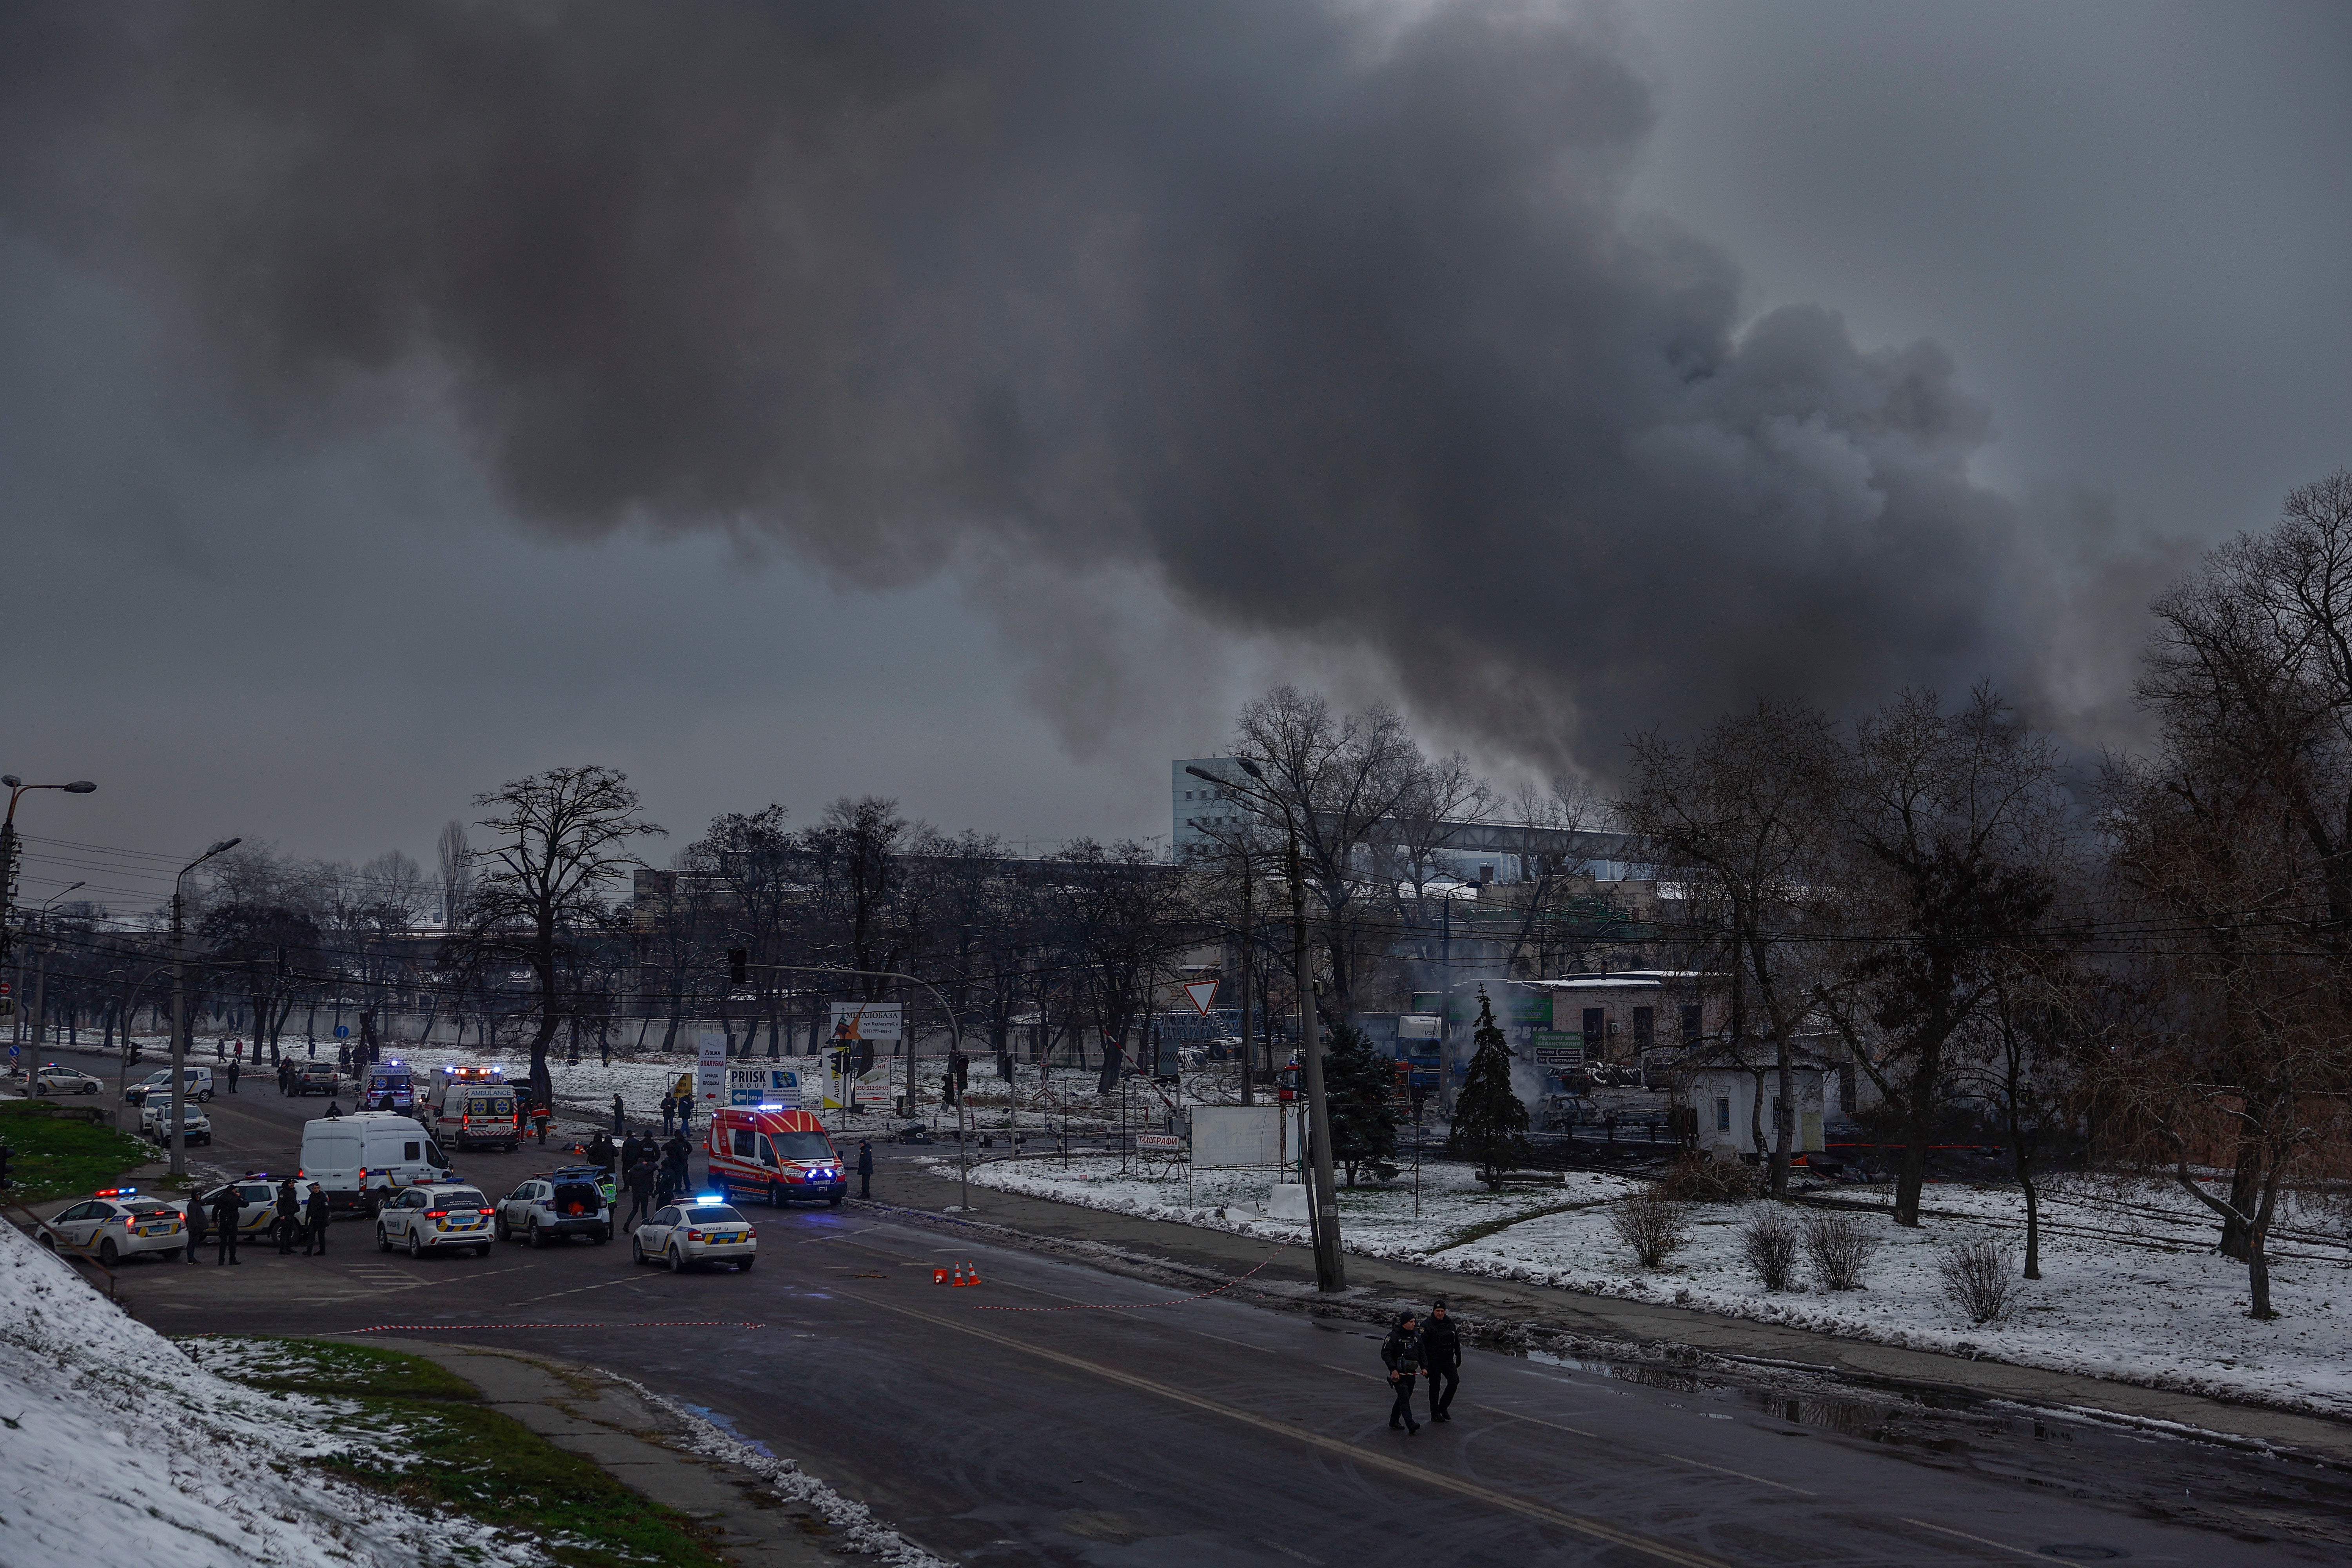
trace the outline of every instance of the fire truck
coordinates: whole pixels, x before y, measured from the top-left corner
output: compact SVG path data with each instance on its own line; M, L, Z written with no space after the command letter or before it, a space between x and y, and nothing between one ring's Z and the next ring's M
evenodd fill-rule
M808 1112L775 1106L715 1108L711 1114L706 1142L710 1184L730 1198L740 1194L762 1196L777 1207L792 1202L822 1201L838 1206L847 1195L843 1163L818 1119Z

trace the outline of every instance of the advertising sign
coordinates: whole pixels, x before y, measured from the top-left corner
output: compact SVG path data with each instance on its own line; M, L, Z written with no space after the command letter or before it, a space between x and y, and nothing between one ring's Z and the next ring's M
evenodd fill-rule
M796 1109L801 1106L799 1068L769 1065L748 1067L738 1065L727 1069L729 1103L738 1107L768 1105Z
M864 1041L896 1042L902 1038L902 1005L897 1003L833 1001L831 1005L830 1040L836 1044Z
M1581 1032L1539 1029L1532 1032L1530 1041L1534 1061L1540 1068L1571 1068L1582 1066L1584 1061L1583 1037Z
M1143 1133L1136 1136L1136 1145L1139 1150L1167 1152L1181 1152L1184 1147L1184 1140L1180 1136L1170 1134Z
M1436 1040L1443 1037L1443 1019L1434 1014L1403 1014L1398 1017L1397 1037L1400 1040Z
M698 1036L698 1050L694 1097L698 1103L717 1104L724 1102L727 1088L727 1072L726 1037L723 1033L701 1032Z

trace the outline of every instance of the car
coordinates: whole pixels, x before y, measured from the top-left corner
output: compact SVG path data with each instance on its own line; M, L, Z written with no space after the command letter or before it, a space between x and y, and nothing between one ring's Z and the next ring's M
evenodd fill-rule
M380 1251L390 1251L404 1245L412 1258L420 1258L429 1251L448 1247L472 1247L478 1257L487 1257L491 1248L491 1205L480 1192L469 1186L439 1183L409 1186L382 1206L376 1219L376 1240Z
M168 1094L157 1096L140 1106L139 1132L160 1145L169 1144L171 1132L169 1112L172 1100ZM190 1099L182 1100L184 1144L211 1144L212 1130L209 1119L196 1100Z
M161 1200L139 1195L135 1188L101 1189L89 1198L67 1208L42 1224L37 1233L41 1244L52 1251L69 1250L93 1256L110 1269L127 1257L154 1255L175 1258L190 1242L179 1209Z
M239 1198L238 1233L241 1239L274 1239L278 1178L264 1172L249 1173L232 1184ZM187 1222L193 1244L203 1245L212 1237L212 1216L224 1187L215 1186L201 1191L188 1203ZM298 1199L305 1205L318 1183L298 1179L296 1183Z
M293 1080L293 1093L298 1096L316 1094L336 1095L341 1087L341 1074L331 1063L306 1063L299 1067Z
M95 1094L103 1088L103 1080L93 1075L55 1063L49 1063L37 1069L31 1079L31 1092L37 1096L56 1093Z
M656 1210L632 1236L632 1263L653 1261L664 1263L675 1273L699 1263L731 1263L738 1271L750 1270L756 1260L756 1235L749 1220L714 1194L667 1205Z
M593 1166L568 1168L538 1175L520 1184L498 1205L492 1226L499 1240L525 1240L535 1247L543 1247L554 1240L584 1236L600 1244L612 1239L614 1220L611 1199L598 1178L607 1174Z
M150 1092L158 1089L168 1090L172 1080L172 1070L167 1067L151 1074L145 1079L126 1087L121 1096L125 1102L135 1105L143 1105ZM186 1096L201 1102L213 1098L214 1087L211 1070L208 1067L184 1066Z

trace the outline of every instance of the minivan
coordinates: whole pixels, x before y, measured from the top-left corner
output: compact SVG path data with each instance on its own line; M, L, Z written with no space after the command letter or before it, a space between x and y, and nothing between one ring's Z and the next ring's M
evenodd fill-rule
M358 1112L349 1115L320 1118L305 1122L299 1174L325 1189L331 1209L374 1212L395 1193L411 1185L448 1181L453 1173L445 1154L421 1123L413 1118L388 1112Z

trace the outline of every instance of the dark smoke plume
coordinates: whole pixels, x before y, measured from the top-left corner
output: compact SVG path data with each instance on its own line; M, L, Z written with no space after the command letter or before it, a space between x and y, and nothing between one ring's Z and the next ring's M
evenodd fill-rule
M1139 568L1214 622L1373 649L1424 714L1519 749L1605 764L1628 728L1691 721L1766 689L1844 706L1902 682L2028 675L2014 512L1965 472L1990 428L1935 345L1864 352L1827 310L1786 309L1738 331L1738 270L1717 248L1625 211L1623 184L1653 120L1652 94L1606 15L1510 4L1389 11L1356 4L856 4L11 6L0 15L0 224L136 283L261 412L289 420L359 389L423 389L461 426L513 508L544 528L590 533L637 523L763 531L856 581L886 584L947 568L984 583Z

